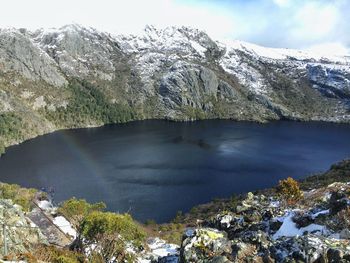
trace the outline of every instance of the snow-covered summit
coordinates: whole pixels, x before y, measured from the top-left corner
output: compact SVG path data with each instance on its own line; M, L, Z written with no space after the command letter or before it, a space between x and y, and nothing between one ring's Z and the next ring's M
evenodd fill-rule
M86 27L79 24L70 24L59 28L39 29L31 34L35 41L47 46L54 47L54 43L62 41L68 35L82 35L87 40L100 40L106 38L120 46L121 50L128 53L137 53L155 50L159 52L176 52L182 55L187 55L191 54L192 57L205 58L205 54L208 49L218 49L227 55L233 52L238 51L243 52L257 58L275 60L289 60L309 62L331 63L350 66L350 56L331 55L327 55L315 52L285 48L273 48L260 46L252 43L238 40L217 40L213 39L205 32L194 28L183 26L171 26L163 28L158 28L152 25L147 25L141 33L137 34L119 34L115 35L95 29L91 27ZM16 32L16 29L1 29L0 32L5 30L7 31Z
M163 29L159 29L153 26L148 25L140 35L118 35L115 37L125 51L129 53L134 53L150 51L156 51L165 53L174 52L180 55L190 55L194 57L200 57L205 58L205 53L209 47L215 45L214 41L205 33L202 31L188 27L167 27Z
M350 56L328 55L323 54L304 50L291 49L287 48L273 48L265 47L250 43L242 41L236 40L230 41L223 41L223 45L224 45L230 50L238 50L249 53L253 55L258 56L264 58L279 60L284 60L288 59L313 62L334 63L350 65Z

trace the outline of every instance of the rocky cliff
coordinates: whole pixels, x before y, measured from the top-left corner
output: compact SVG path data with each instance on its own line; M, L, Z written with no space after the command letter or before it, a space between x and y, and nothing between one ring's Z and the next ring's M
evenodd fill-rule
M6 146L45 133L61 128L84 127L142 119L153 118L179 120L191 120L209 118L262 121L283 119L346 122L350 121L350 57L324 57L306 52L286 49L271 49L239 41L223 43L213 40L205 32L185 27L170 27L162 30L149 26L139 35L113 35L77 25L68 25L62 28L46 30L42 29L32 32L25 29L0 29L0 133L1 145Z

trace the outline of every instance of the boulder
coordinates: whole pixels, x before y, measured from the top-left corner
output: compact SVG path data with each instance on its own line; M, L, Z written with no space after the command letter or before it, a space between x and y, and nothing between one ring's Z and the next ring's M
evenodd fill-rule
M194 262L198 263L211 262L217 262L211 260L217 260L223 260L223 258L215 258L222 256L230 256L232 251L231 247L231 243L228 239L226 233L212 228L199 228L194 231L192 236L188 237L185 236L184 240L183 240L180 252L180 256L183 262Z
M329 202L330 212L331 215L335 215L336 214L347 207L348 205L348 200L346 194L341 192L333 192L331 195Z

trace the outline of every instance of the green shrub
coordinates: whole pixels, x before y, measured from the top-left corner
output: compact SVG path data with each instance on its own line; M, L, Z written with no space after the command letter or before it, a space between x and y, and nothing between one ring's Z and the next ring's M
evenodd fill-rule
M129 241L138 246L142 244L146 235L145 233L139 225L133 221L132 217L128 214L118 214L106 212L95 211L86 216L82 224L82 233L84 237L90 240L93 240L100 235L107 234L115 234L117 233L123 237L125 241Z
M94 257L101 257L105 262L109 262L112 258L116 258L118 262L133 262L133 255L126 250L131 244L138 248L141 247L144 242L146 235L142 228L138 224L134 222L129 214L118 214L107 212L94 211L85 217L81 227L81 233L87 246L94 244L96 245L96 253L92 253Z
M25 211L29 211L32 206L32 201L34 198L37 191L36 189L32 189L22 188L19 185L13 184L0 183L0 198L5 199L11 199L14 203L19 205L22 206L23 210Z
M105 209L106 205L102 202L97 203L93 204L88 203L86 200L82 199L77 199L73 197L74 198L67 200L60 205L58 209L58 213L61 214L69 220L77 230L80 226L85 217L86 216L90 213L94 211L101 211Z

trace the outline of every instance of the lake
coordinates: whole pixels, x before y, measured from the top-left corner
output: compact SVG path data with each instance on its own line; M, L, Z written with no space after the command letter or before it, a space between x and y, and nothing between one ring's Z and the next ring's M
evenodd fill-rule
M141 222L151 218L161 223L172 219L179 210L186 212L195 205L207 202L218 197L229 197L233 194L255 190L276 185L280 179L288 177L301 178L313 173L327 170L331 164L350 156L350 125L313 122L292 122L282 121L265 124L219 120L213 120L184 123L151 120L94 128L59 131L27 141L19 145L8 148L6 154L0 158L0 182L16 183L26 187L47 188L52 187L55 191L55 201L59 202L73 196L86 199L91 202L102 201L106 203L109 210L120 212L129 212Z

